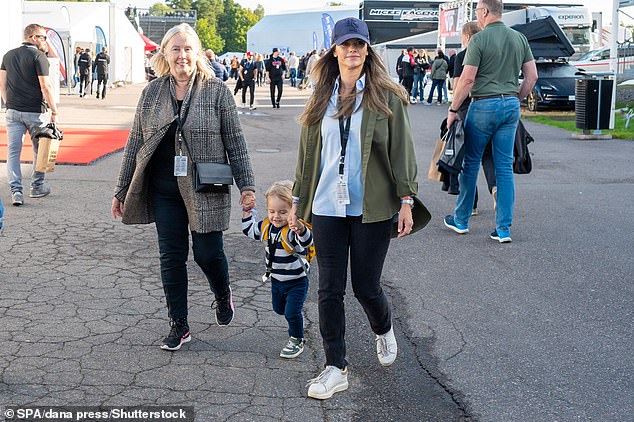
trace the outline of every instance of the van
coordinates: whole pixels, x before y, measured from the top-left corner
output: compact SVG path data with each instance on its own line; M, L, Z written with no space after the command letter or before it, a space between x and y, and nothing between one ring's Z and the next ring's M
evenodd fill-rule
M575 61L570 61L571 65L589 72L610 72L610 47L603 47L603 48L590 51ZM634 45L627 43L618 48L618 53L617 74L620 75L630 76L634 75Z

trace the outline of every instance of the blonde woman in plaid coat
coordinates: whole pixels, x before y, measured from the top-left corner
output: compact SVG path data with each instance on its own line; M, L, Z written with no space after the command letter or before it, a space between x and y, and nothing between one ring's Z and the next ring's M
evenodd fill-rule
M112 216L121 217L124 224L156 224L160 254L161 276L167 304L171 330L161 343L161 349L175 351L191 339L187 319L187 258L189 250L189 235L191 231L194 259L206 276L215 299L215 317L218 325L225 326L232 321L234 312L226 257L224 253L222 232L229 227L231 202L229 193L205 193L193 191L192 164L200 162L229 163L237 186L241 193L240 203L247 209L255 206L254 178L251 164L233 97L225 84L214 76L202 51L199 38L189 25L181 24L169 30L162 40L159 53L154 56L152 65L159 77L145 88L138 103L134 123L124 153L120 172L112 203ZM179 119L182 125L182 138L179 134Z

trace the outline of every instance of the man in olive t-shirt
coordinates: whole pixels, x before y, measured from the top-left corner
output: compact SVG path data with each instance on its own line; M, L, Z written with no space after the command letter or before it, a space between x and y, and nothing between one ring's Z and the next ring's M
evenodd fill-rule
M27 130L31 136L35 158L37 154L39 140L32 138L35 131L49 122L55 123L57 110L53 95L53 90L49 78L49 64L45 53L48 51L46 30L43 26L36 24L30 24L24 30L24 41L22 46L9 51L3 56L0 71L0 92L7 106L6 121L8 142L7 165L8 180L12 196L12 205L18 206L23 204L22 179L20 160L23 139ZM44 182L45 173L35 171L35 159L29 196L33 198L44 197L50 193L50 188ZM51 112L50 117L46 115L48 108Z
M501 20L503 7L502 0L480 0L475 10L478 23L483 30L472 37L466 54L459 89L448 112L447 126L459 119L456 112L470 92L472 100L464 123L465 135L465 152L463 170L460 176L460 192L453 215L446 215L444 225L460 234L467 233L474 199L479 167L485 147L491 142L493 152L497 184L496 228L489 237L504 244L511 241L510 230L512 222L514 198L513 159L514 138L520 115L520 98L526 97L537 80L537 72L534 59L527 41L524 35L507 27ZM525 77L522 84L518 86L520 68Z

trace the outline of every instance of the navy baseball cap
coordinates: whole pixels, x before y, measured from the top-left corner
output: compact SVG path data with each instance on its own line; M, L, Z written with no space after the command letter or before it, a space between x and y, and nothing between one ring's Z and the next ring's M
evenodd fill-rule
M333 33L333 40L336 45L340 45L350 39L359 39L364 41L368 44L370 44L369 37L369 32L367 24L363 21L357 18L349 17L336 22Z

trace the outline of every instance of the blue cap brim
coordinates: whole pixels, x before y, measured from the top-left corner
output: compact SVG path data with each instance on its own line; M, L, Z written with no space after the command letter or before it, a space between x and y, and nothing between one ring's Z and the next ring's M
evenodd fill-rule
M337 45L340 45L346 41L352 39L359 39L365 42L369 45L370 45L370 41L365 37L359 34L344 34L346 35L342 35L333 42Z

